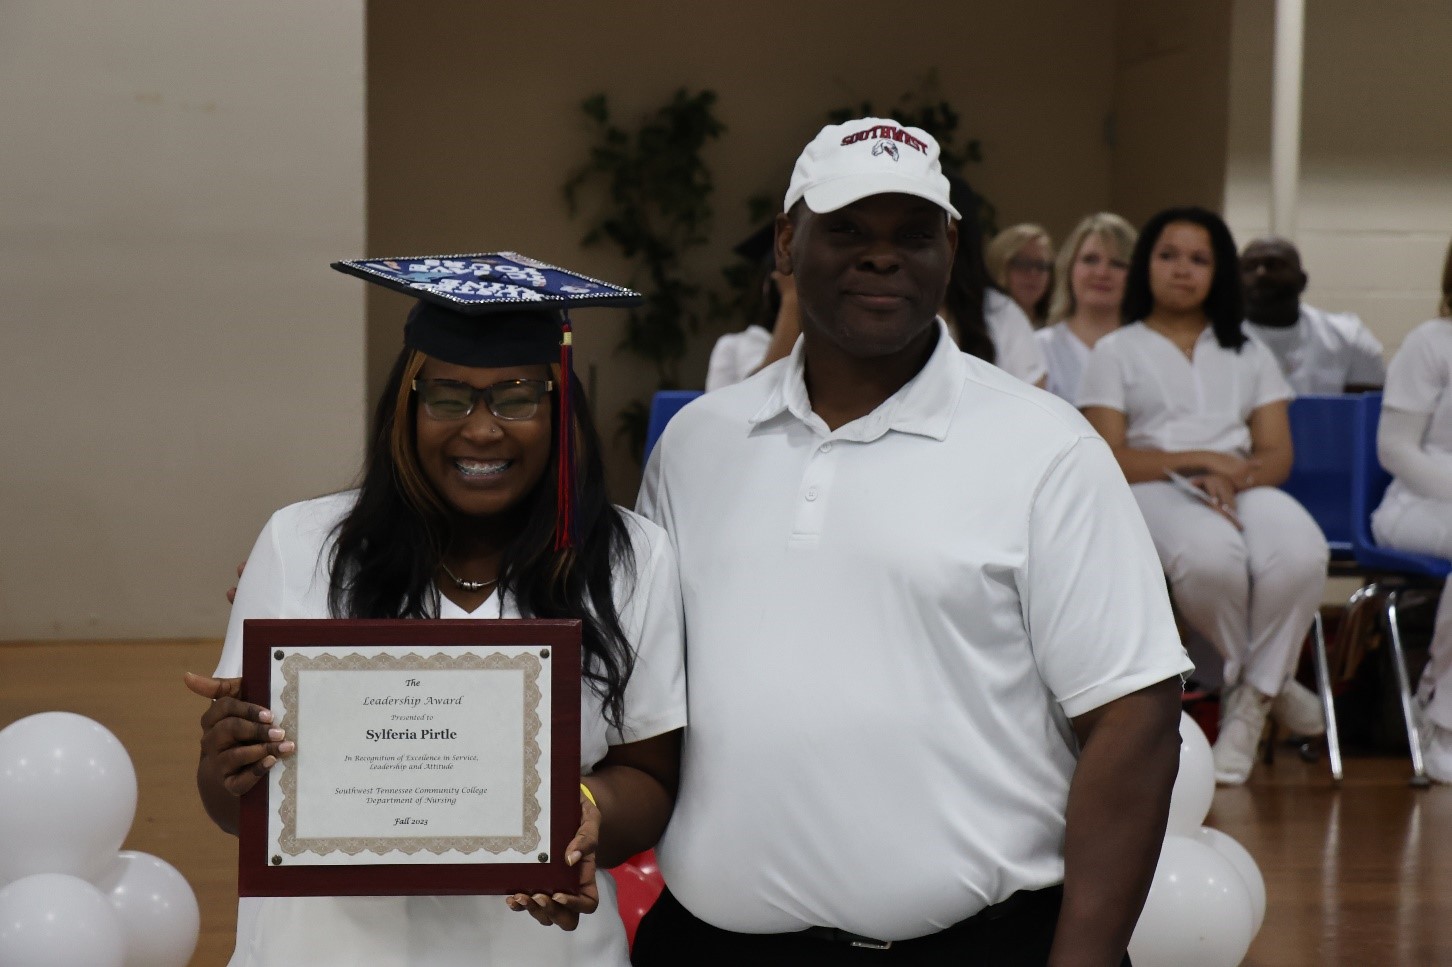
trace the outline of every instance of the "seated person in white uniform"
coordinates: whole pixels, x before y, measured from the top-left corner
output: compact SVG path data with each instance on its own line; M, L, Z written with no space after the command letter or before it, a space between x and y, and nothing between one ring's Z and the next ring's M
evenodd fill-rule
M1308 282L1297 248L1288 240L1275 236L1265 236L1248 243L1239 257L1245 300L1246 330L1270 348L1296 395L1369 391L1380 388L1386 376L1382 345L1354 313L1329 313L1300 301Z
M274 513L254 546L239 584L216 678L188 675L187 685L214 702L205 714L197 781L205 808L222 830L237 833L239 798L283 758L306 755L306 744L272 726L271 711L239 699L244 620L251 618L576 618L583 621L581 711L582 823L565 856L581 873L577 892L550 895L365 897L243 897L232 967L392 967L543 964L627 967L628 953L609 874L602 870L654 845L672 810L685 705L679 585L672 548L659 526L607 502L598 440L580 384L561 355L560 310L532 305L482 316L464 314L424 296L409 316L402 349L378 401L360 488L295 504ZM594 280L541 272L537 284L558 297L562 277L578 287ZM562 458L557 427L562 412L570 416L573 460ZM573 512L556 505L561 483L577 488ZM535 282L520 282L515 292L536 297Z
M1017 967L1055 962L1120 963L1155 863L1178 759L1179 676L1187 671L1152 542L1108 447L1069 405L958 349L936 314L949 278L960 210L951 204L931 135L871 117L825 128L799 158L777 227L777 265L797 279L804 333L790 356L747 381L693 401L668 425L645 470L638 509L667 528L679 555L686 616L691 714L676 812L657 852L668 890L639 926L634 952L636 967L822 967L861 963Z
M1119 328L1125 280L1137 234L1130 224L1115 214L1103 212L1085 217L1068 236L1059 254L1049 312L1049 326L1034 333L1048 368L1046 389L1071 403L1076 403L1081 376L1090 351L1101 337Z
M1041 226L1030 223L1021 223L1002 230L989 242L985 250L985 262L992 282L1022 310L1036 329L1044 325L1047 318L1054 279L1054 250L1051 235Z
M1370 524L1378 543L1404 550L1452 559L1452 251L1450 247L1442 281L1441 316L1414 329L1406 338L1389 367L1378 435L1378 454L1382 463L1395 477ZM1439 602L1429 661L1421 677L1417 693L1425 769L1432 780L1452 784L1452 582L1450 578Z
M1025 382L1042 387L1047 374L1043 356L1034 338L1034 331L1027 315L1012 299L993 284L984 260L983 237L977 218L980 200L965 180L948 174L953 206L966 215L959 223L959 243L955 254L952 274L940 313L953 337L963 351L994 364Z
M1178 606L1187 623L1215 644L1225 661L1221 730L1213 751L1218 782L1240 785L1249 777L1267 714L1272 712L1295 733L1309 735L1325 731L1319 700L1292 678L1303 641L1322 597L1328 553L1322 532L1300 504L1277 487L1289 476L1293 455L1286 407L1292 394L1269 351L1243 333L1236 249L1221 218L1201 208L1176 208L1155 215L1141 231L1126 280L1125 317L1138 320L1101 339L1091 354L1080 385L1079 405L1114 450L1150 530ZM1177 486L1170 473L1193 480Z
M711 349L704 389L708 392L742 381L765 366L787 355L799 334L794 280L776 271L772 252L774 225L768 224L735 247L735 253L756 264L759 281L749 309L755 320L743 330L721 336Z

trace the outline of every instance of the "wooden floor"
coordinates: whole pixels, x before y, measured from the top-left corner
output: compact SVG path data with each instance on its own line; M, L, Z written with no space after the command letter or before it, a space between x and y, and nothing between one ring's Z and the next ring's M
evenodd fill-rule
M1261 765L1248 787L1218 791L1209 823L1237 838L1256 857L1268 884L1267 920L1245 963L1259 967L1286 965L1452 965L1452 786L1416 791L1405 783L1410 770L1405 760L1353 758L1346 763L1346 782L1336 790L1321 765L1308 765L1286 753L1268 768ZM182 871L196 892L202 909L202 932L194 967L217 967L228 962L235 923L235 841L214 828L197 802L193 782L201 701L183 689L182 671L210 672L219 647L216 641L49 644L0 643L0 728L25 715L51 710L72 711L99 720L121 738L136 766L140 783L137 817L125 847L158 855Z

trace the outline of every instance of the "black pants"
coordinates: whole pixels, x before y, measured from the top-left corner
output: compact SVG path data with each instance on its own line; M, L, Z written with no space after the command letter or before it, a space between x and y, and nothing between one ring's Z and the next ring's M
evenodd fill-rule
M822 938L809 932L780 934L743 934L719 929L695 917L666 890L640 923L635 938L632 960L634 967L826 967L866 965L896 967L1044 967L1049 956L1062 897L1062 886L1017 895L941 932L912 940L895 942L886 950L858 948L845 941Z

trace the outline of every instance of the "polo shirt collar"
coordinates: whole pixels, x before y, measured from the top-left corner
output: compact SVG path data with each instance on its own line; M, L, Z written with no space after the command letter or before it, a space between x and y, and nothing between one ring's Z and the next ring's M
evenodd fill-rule
M938 340L928 361L912 379L870 413L829 433L824 422L812 411L804 377L804 339L799 338L764 403L750 419L751 424L761 424L787 413L824 436L869 443L891 430L944 440L963 389L961 352L951 337L943 320L937 318Z

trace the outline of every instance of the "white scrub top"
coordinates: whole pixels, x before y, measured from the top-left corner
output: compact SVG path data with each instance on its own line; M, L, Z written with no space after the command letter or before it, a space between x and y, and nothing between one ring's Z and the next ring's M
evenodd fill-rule
M1294 325L1283 328L1258 325L1246 320L1245 331L1266 345L1275 357L1293 390L1299 395L1343 393L1347 385L1381 386L1386 376L1382 345L1354 313L1329 313L1303 303L1298 320Z
M1065 320L1054 325L1037 331L1034 335L1046 362L1048 375L1046 389L1072 404L1076 402L1084 367L1087 363L1091 349L1072 332Z
M1248 422L1251 413L1262 406L1294 396L1271 353L1252 336L1238 351L1221 347L1208 325L1195 344L1192 360L1169 339L1142 323L1132 323L1100 339L1091 352L1080 384L1078 407L1103 406L1126 414L1126 442L1131 448L1172 452L1205 450L1249 456L1252 444Z
M709 360L704 389L708 392L744 380L760 367L769 348L772 333L764 327L752 324L742 331L721 336L714 345Z
M995 347L995 364L1026 383L1035 384L1047 374L1048 370L1029 318L1010 297L995 289L987 289L984 298L984 312L987 329Z
M1452 457L1452 319L1441 318L1423 323L1408 334L1388 369L1382 407L1431 416L1422 441L1423 450ZM1405 505L1424 500L1393 479L1377 514L1396 512Z
M601 869L598 880L601 905L572 932L542 927L526 913L508 910L502 896L383 897L244 897L239 899L237 944L230 967L357 967L464 967L545 964L575 967L628 967L627 948L610 875ZM637 663L626 690L624 731L606 726L601 698L585 683L581 696L581 773L589 774L611 745L637 741L683 727L686 721L680 592L672 547L658 525L625 511L638 572L633 588L623 577L616 581L616 601L625 635L637 650ZM328 560L335 526L355 503L357 492L345 492L294 504L275 513L258 538L241 576L216 676L239 677L242 665L242 622L249 618L327 618ZM441 595L440 618L520 618L513 599L495 594L471 614Z

